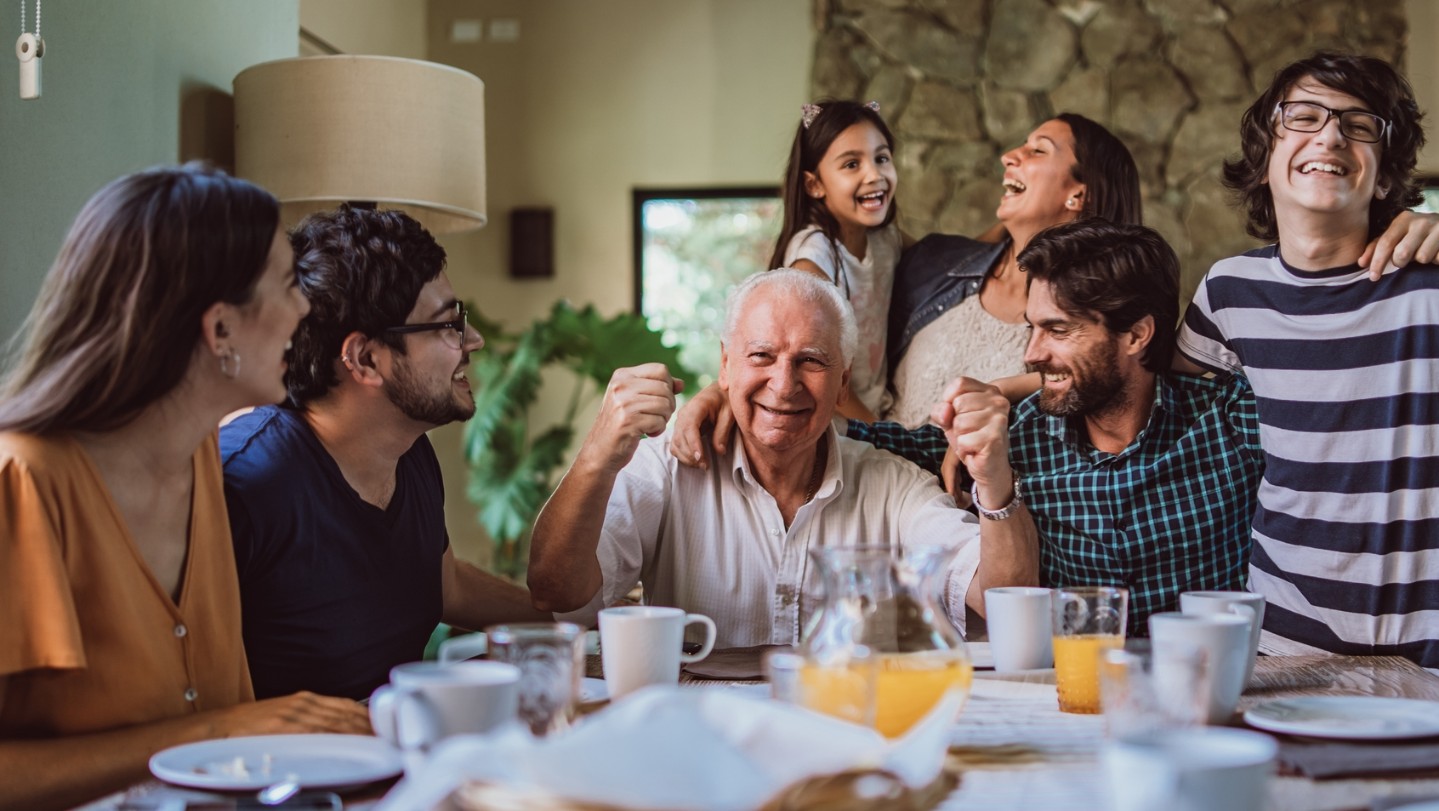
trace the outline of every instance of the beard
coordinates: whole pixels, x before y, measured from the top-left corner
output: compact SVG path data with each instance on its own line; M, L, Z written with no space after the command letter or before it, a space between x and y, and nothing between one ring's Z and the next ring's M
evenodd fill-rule
M447 378L442 385L426 385L427 381L413 372L409 363L403 358L398 358L392 377L385 389L388 398L407 418L436 426L468 420L475 413L475 405L472 399L468 402L457 397L454 391L452 379Z
M1044 374L1069 374L1069 388L1062 393L1054 392L1047 388L1041 388L1037 405L1040 411L1051 416L1093 416L1123 407L1128 404L1123 381L1118 371L1116 342L1110 341L1098 345L1090 352L1073 360L1069 368L1046 363L1029 365L1030 370Z

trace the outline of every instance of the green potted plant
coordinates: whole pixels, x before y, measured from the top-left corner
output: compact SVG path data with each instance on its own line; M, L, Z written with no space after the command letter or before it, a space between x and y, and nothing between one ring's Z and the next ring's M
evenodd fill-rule
M475 358L471 372L477 385L475 414L465 427L464 449L470 472L468 496L478 507L478 519L497 545L492 568L500 574L520 579L527 565L529 532L539 511L555 487L568 459L567 452L576 434L575 418L585 405L602 395L615 369L652 362L664 363L673 375L692 382L696 376L679 362L678 349L662 345L660 334L650 329L643 317L629 312L604 319L591 305L579 310L560 300L547 315L517 334L509 333L470 307L471 318L486 338L486 346ZM542 371L549 367L567 368L574 375L574 383L561 421L536 432L531 427L531 410L541 391Z

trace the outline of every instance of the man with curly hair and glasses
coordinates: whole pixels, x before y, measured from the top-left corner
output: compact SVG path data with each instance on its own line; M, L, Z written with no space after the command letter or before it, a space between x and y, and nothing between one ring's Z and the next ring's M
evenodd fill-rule
M1242 154L1224 167L1224 182L1241 197L1251 234L1274 244L1216 263L1199 286L1179 333L1176 369L1238 372L1248 376L1257 399L1266 466L1253 523L1250 587L1268 598L1262 651L1285 653L1401 654L1431 669L1439 667L1439 275L1429 266L1392 267L1374 282L1359 265L1366 242L1421 198L1413 173L1424 136L1411 87L1390 65L1376 58L1323 52L1285 67L1241 119Z
M444 272L445 252L419 223L401 212L343 208L304 219L290 235L300 285L311 306L287 355L288 404L257 409L223 427L220 443L241 594L244 639L257 696L278 695L301 689L361 699L387 680L391 666L419 659L438 621L472 629L500 621L551 618L532 609L526 591L455 558L445 529L441 472L426 431L473 416L475 405L467 374L470 354L484 346Z

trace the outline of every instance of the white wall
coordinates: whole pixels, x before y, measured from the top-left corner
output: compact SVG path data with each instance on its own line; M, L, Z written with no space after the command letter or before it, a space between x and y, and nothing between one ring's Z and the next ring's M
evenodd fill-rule
M75 214L90 194L117 176L152 165L196 157L232 162L232 125L227 103L234 74L257 62L297 55L297 0L66 0L44 4L42 34L46 43L40 100L21 101L18 96L18 62L12 57L0 58L0 342L12 335L23 320ZM18 35L18 3L6 3L0 18L0 40L10 44Z
M344 53L380 55L425 59L427 51L426 32L426 0L300 0L300 25Z
M489 227L442 240L450 254L449 275L462 296L478 301L486 315L518 328L548 310L556 298L594 304L607 315L633 306L630 194L634 187L779 184L800 105L806 101L813 40L809 0L429 0L430 59L469 70L485 81ZM516 206L549 206L555 209L556 274L552 280L511 281L508 276L508 212ZM461 427L455 425L431 433L446 473L450 532L461 554L483 561L488 553L465 495L466 472L460 455ZM480 19L486 28L495 17L519 20L519 42L452 44L448 40L453 19ZM553 396L568 397L567 386Z

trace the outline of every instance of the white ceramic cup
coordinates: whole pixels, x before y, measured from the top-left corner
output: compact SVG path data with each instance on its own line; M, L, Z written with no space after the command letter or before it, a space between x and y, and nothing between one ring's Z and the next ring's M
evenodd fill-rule
M1264 596L1253 592L1239 591L1198 591L1181 593L1180 598L1180 610L1184 614L1244 613L1236 610L1234 606L1247 606L1252 611L1251 638L1246 668L1245 685L1247 686L1252 680L1262 628L1266 604Z
M467 661L450 664L435 662L415 662L398 665L390 671L390 684L380 686L371 696L369 710L372 724L377 736L402 749L426 749L447 737L458 734L487 732L517 720L520 670L512 664L483 661Z
M1193 728L1164 730L1142 736L1106 741L1101 751L1101 763L1107 783L1108 807L1111 811L1259 811L1265 807L1266 791L1278 745L1268 735L1240 729Z
M673 684L677 682L681 664L699 661L711 653L716 637L716 626L709 617L698 614L689 614L678 608L650 606L625 606L605 609L599 612L602 661L607 689L611 700L616 700L640 688L656 684ZM691 624L700 624L706 628L706 637L701 650L694 654L682 654L685 628Z
M1001 672L1048 668L1053 666L1051 589L1028 587L1000 587L986 589L984 593L989 640L996 670Z
M1232 613L1197 615L1172 612L1154 614L1148 619L1154 656L1159 657L1178 656L1195 648L1203 650L1207 662L1208 692L1207 724L1224 724L1231 719L1245 685L1245 670L1247 665L1252 617L1244 605L1246 614Z

